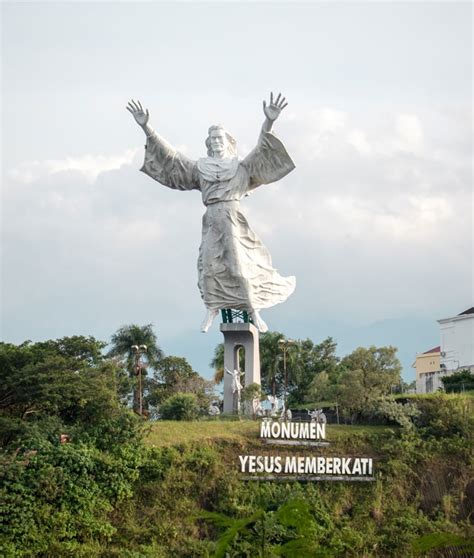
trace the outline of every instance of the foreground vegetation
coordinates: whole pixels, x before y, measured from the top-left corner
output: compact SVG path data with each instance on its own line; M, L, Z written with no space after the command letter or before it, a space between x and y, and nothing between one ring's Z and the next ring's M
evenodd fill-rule
M381 399L385 426L328 426L329 448L299 451L375 458L375 481L370 483L313 483L243 482L237 468L239 454L269 451L258 439L258 423L251 420L143 421L127 407L134 386L126 366L102 356L103 345L92 338L76 337L19 346L0 344L0 511L3 519L0 529L0 555L7 557L115 557L119 558L164 557L307 557L338 556L356 557L445 556L470 556L474 550L469 544L474 488L472 477L472 397L441 394L413 399L409 405ZM167 359L162 372L172 379L152 392L157 399L174 388L179 361ZM191 370L185 377L186 385L202 389L203 385Z
M435 550L450 547L453 556L469 556L470 517L473 496L471 455L466 438L469 420L461 413L454 415L454 399L439 395L425 415L425 425L411 431L387 427L328 426L328 438L333 442L324 454L372 456L376 464L376 481L372 483L261 483L241 481L237 470L238 454L263 451L257 436L258 426L254 421L158 422L149 430L144 443L131 441L102 450L77 440L66 444L38 439L35 451L21 446L3 456L3 474L2 511L7 520L3 528L1 556L167 557L342 556L353 557L444 556ZM451 422L440 427L444 415L451 415Z

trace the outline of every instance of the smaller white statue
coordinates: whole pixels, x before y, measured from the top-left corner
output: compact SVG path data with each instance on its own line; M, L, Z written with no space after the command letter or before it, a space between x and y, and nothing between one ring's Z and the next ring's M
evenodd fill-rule
M276 416L279 410L280 405L280 401L277 396L273 396L272 395L268 396L268 398L269 403L270 401L271 406L271 410L270 412L271 416Z
M252 403L253 407L253 416L256 417L260 417L264 416L264 411L262 407L261 401L258 399L254 399Z
M315 409L311 411L307 410L308 414L311 418L311 422L327 423L327 418L325 414L323 413L323 409Z
M234 396L234 411L238 413L240 410L240 405L241 391L243 388L241 382L241 376L245 374L244 372L241 372L235 368L233 372L226 368L225 369L226 373L232 376L232 392Z
M214 417L220 415L220 410L218 406L214 403L212 403L209 405L208 412L209 415Z
M280 416L280 421L282 422L284 421L291 422L292 418L292 413L290 409L286 409L285 406L286 405L283 405Z

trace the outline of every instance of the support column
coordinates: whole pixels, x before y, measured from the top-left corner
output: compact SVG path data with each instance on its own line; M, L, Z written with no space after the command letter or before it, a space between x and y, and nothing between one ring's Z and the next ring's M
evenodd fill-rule
M224 336L224 367L232 371L236 369L240 370L238 355L239 348L243 347L245 351L245 385L247 386L253 383L261 384L260 374L259 331L252 323L224 323L220 325L220 329ZM234 412L232 387L232 379L229 374L224 372L224 405L223 409L224 413L230 413Z

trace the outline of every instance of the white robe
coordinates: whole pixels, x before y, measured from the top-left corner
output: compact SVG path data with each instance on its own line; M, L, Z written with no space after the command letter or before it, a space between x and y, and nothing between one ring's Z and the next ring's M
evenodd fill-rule
M201 190L203 203L207 208L202 221L202 241L200 246L198 262L198 286L205 305L209 310L234 309L251 311L270 307L286 300L295 288L295 277L281 277L273 267L269 252L251 228L240 210L240 199L258 186L279 180L294 169L294 164L280 140L270 133L263 133L256 148L243 160L226 160L224 165L219 165L218 160L214 171L212 159L193 161L181 154L156 134L148 138L145 148L145 160L141 170L165 186L179 190Z

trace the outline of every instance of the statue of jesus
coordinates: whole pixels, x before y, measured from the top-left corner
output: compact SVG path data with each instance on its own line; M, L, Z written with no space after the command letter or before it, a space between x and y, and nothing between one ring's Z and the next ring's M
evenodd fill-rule
M243 160L237 156L236 141L221 125L210 126L206 140L207 156L194 161L180 153L149 126L149 110L144 110L140 102L131 100L126 108L146 133L145 159L141 170L163 185L176 190L200 190L205 208L202 225L202 239L199 251L198 266L198 285L207 313L200 329L206 333L220 309L246 310L250 315L253 322L261 332L267 331L268 327L260 316L260 310L285 301L295 289L295 280L293 276L283 277L273 268L270 254L248 223L240 208L240 199L259 186L277 181L293 170L295 166L281 141L271 133L273 124L287 104L285 98L280 94L274 99L272 92L269 104L263 101L264 121L256 147Z

